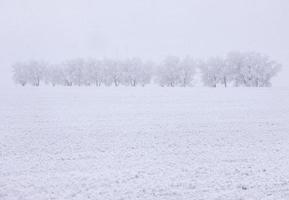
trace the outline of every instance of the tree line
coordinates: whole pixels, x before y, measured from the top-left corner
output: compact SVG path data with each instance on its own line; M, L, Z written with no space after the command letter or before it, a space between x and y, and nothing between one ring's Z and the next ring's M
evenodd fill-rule
M127 86L144 86L151 83L155 83L164 87L170 87L181 86L183 87L192 86L197 73L195 72L200 71L203 84L210 87L225 86L266 87L271 86L271 79L280 71L281 65L274 61L267 56L256 52L230 52L224 57L213 57L204 61L194 59L191 57L180 58L175 56L168 56L159 63L155 63L151 61L144 61L139 58L134 58L121 60L111 59L83 59L81 58L68 60L59 64L51 64L41 61L18 62L13 65L13 78L16 83L24 86L28 84L35 86L42 84L69 86L118 86L122 85Z

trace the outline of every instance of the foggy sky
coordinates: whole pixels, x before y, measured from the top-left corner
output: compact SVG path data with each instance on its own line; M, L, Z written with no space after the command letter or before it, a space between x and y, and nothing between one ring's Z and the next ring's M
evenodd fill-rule
M100 58L107 57L118 58L138 56L145 59L158 60L168 55L186 56L191 55L197 58L206 58L210 56L222 55L232 50L249 51L257 51L268 55L283 65L283 72L274 80L273 85L289 85L289 0L283 0L101 0L0 0L0 83L9 85L11 77L11 63L18 61L23 61L31 59L43 59L53 62L58 62L68 58L83 57L93 57Z

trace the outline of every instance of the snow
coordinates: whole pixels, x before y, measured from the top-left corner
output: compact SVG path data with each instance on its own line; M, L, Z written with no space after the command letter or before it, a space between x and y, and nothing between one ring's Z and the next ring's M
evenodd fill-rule
M119 200L123 199L170 200L180 199L189 200L281 200L289 199L289 88L164 88L156 87L116 88L72 87L26 88L0 91L0 199L5 200L92 199Z

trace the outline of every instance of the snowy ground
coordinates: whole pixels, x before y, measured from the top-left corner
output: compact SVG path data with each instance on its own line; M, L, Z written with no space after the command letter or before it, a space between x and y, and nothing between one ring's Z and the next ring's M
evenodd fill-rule
M227 89L191 88L58 88L18 88L12 91L0 91L0 200L88 199L101 200L124 200L128 199L165 200L285 200L289 200L289 88L231 88Z

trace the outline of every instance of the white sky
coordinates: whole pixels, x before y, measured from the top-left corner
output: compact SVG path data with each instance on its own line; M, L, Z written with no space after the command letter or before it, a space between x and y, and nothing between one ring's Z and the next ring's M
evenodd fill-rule
M197 58L204 58L217 55L222 55L231 50L239 50L243 51L252 50L267 54L272 58L283 64L283 71L274 81L274 85L284 85L289 86L289 0L283 0L101 0L0 0L0 83L9 85L11 81L11 62L33 59L43 59L53 62L57 62L68 58L79 57L126 57L139 56L145 59L157 60L167 55L175 55L182 56L191 55Z

